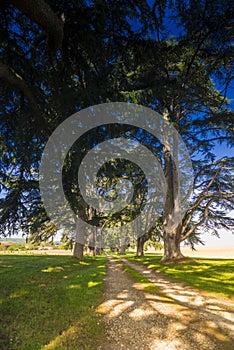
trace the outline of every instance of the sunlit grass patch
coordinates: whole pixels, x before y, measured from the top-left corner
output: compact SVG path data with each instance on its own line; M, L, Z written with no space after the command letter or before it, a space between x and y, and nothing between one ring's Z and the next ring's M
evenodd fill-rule
M103 300L104 285L103 280L106 270L105 266L106 258L103 256L92 258L86 256L84 262L80 262L69 256L46 256L20 255L0 255L0 267L4 266L0 271L0 312L1 316L0 339L0 349L7 349L72 349L94 349L103 339L103 330L95 310Z
M163 293L161 291L155 284L151 282L145 277L132 268L128 266L124 265L123 268L124 272L125 271L131 276L133 280L137 282L135 285L136 289L138 289L142 290L151 294L155 294L161 298L161 300L163 300L169 302L173 302L174 304L174 300Z
M132 255L127 255L127 258L133 261L137 261L151 268L160 271L173 278L179 280L199 289L212 293L231 298L234 298L234 259L202 259L200 258L184 260L179 262L163 263L160 262L161 256L146 253L144 257L137 258L137 260Z

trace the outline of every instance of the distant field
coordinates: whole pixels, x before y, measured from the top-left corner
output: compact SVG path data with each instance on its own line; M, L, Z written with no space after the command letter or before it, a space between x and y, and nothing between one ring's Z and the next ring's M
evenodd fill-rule
M185 247L180 248L185 256L194 257L208 258L229 259L234 259L234 247L208 247L204 246L200 247L200 246L195 250L197 251L193 251L189 248ZM13 254L35 254L39 255L43 254L50 255L72 255L72 251L70 250L65 250L57 249L55 250L34 250L22 252L14 252ZM146 252L153 253L163 254L163 250L159 251L157 251L153 250L155 249L150 249ZM5 252L0 252L0 254L12 254L12 253L8 252L4 253Z
M209 247L203 246L198 246L195 251L191 250L191 248L185 247L181 247L181 250L184 255L190 257L212 258L225 259L234 259L234 246ZM154 249L149 248L147 252L148 253L152 253L163 254L163 250L159 250L155 251Z
M39 250L26 250L10 252L11 251L0 251L0 257L1 255L1 254L6 255L55 255L53 256L59 255L63 255L72 256L72 254L73 254L71 250L54 249L50 250L46 249L43 249Z
M80 349L93 350L102 341L103 331L94 309L103 301L103 281L106 269L105 265L106 257L102 256L91 258L86 256L84 262L80 262L69 256L62 256L22 254L2 253L0 259L0 349L17 350L45 350L64 349L71 350Z
M209 247L204 246L196 248L196 251L193 251L189 248L182 247L182 253L186 256L195 257L214 258L234 259L234 246L228 247Z

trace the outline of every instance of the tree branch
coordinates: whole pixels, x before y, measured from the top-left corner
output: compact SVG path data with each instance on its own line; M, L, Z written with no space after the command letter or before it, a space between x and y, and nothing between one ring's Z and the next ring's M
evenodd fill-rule
M209 213L209 208L210 204L214 201L214 198L211 198L207 203L205 207L204 213L202 219L193 226L180 240L180 242L181 242L188 238L196 229L198 227L203 224L207 217L208 217Z
M14 72L11 68L4 64L0 63L0 77L19 90L22 91L25 96L28 100L30 104L32 109L36 116L40 116L41 114L39 109L35 98L30 89L25 82L20 76L20 75L14 73Z
M55 51L61 48L63 37L63 23L62 19L59 19L57 15L53 11L49 5L43 0L35 0L31 1L27 0L10 0L14 6L18 8L22 12L28 16L32 21L37 23L40 26L47 32L48 36L48 46L51 51Z

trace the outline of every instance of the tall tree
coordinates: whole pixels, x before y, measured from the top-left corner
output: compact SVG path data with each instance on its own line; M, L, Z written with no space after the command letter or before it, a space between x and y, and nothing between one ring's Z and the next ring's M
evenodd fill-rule
M145 21L147 6L147 2L143 1L140 5L136 5L131 1L111 1L107 3L98 1L92 3L81 1L76 3L60 1L61 2L39 0L29 4L25 1L1 1L1 12L2 16L1 27L1 62L0 67L1 89L1 148L2 152L1 175L1 233L5 235L16 233L20 230L28 231L33 234L37 230L46 232L46 236L54 232L53 226L48 225L48 219L41 203L38 185L38 171L40 164L40 159L44 145L54 129L65 119L74 112L88 106L110 100L121 100L119 87L123 74L117 79L119 62L126 58L126 47L139 36L133 29L128 17L139 22L141 26L142 36L146 29Z
M168 223L176 206L179 188L178 170L174 166L173 156L176 146L171 150L164 146L162 157L164 161L164 168L168 189L164 211L164 260L178 259L183 257L180 250L180 243L187 239L192 246L200 241L198 234L206 229L217 235L220 228L232 229L234 221L227 213L233 208L233 158L227 156L217 160L213 151L215 144L233 146L233 114L228 108L228 101L225 95L233 74L233 66L231 44L232 27L231 22L231 4L226 1L211 2L207 1L201 2L194 1L189 3L183 2L179 3L173 11L173 17L177 16L177 22L181 31L180 36L167 40L163 38L142 40L136 48L133 62L137 62L133 75L134 85L133 97L137 96L137 101L161 112L165 119L173 123L186 143L193 161L195 175L194 192L191 202L181 222L175 228L168 227Z
M217 142L233 147L233 115L230 111L226 95L233 73L232 50L232 5L230 1L224 0L137 2L121 0L117 1L80 1L76 3L69 1L36 1L29 5L26 1L1 1L1 38L2 44L0 52L1 106L1 143L2 159L0 171L1 181L1 233L7 235L23 229L34 234L39 230L47 236L54 234L55 228L49 224L41 202L38 186L38 171L43 147L54 129L72 113L88 106L109 101L130 101L155 109L177 129L188 147L194 166L195 179L193 196L181 222L172 230L168 230L168 220L173 213L178 195L178 172L175 167L172 152L150 138L133 131L131 137L148 146L161 161L164 168L168 189L164 210L164 260L181 258L180 243L186 240L193 246L200 240L199 235L206 227L217 235L220 227L233 228L233 219L226 214L233 206L233 157L217 158L212 150ZM65 187L69 188L73 178L68 157ZM92 133L89 148L102 138ZM79 144L77 149L82 153L80 161L85 154ZM77 203L85 210L79 195ZM74 206L74 197L68 195ZM99 215L100 226L103 218Z

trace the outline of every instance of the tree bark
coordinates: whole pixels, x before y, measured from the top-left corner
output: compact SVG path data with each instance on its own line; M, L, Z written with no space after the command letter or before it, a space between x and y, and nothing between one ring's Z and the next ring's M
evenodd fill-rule
M125 245L121 245L121 252L119 252L123 255L126 254L126 246Z
M180 247L180 242L182 219L181 215L182 215L180 204L179 192L180 190L179 176L177 167L178 165L178 142L177 138L173 138L173 144L167 139L167 135L164 135L165 139L165 144L163 148L164 155L165 159L165 177L167 185L167 190L165 203L164 208L163 232L164 242L164 253L162 261L178 260L184 257L181 252Z
M181 226L180 224L174 232L167 232L167 230L164 231L164 254L162 259L160 260L163 261L178 260L184 258L183 254L181 253L180 244L180 236Z
M126 254L126 250L128 246L128 238L126 237L122 237L121 242L121 249L120 253L123 255Z
M32 1L24 0L11 0L14 6L27 15L32 21L37 23L47 32L48 36L48 46L51 51L55 51L61 48L63 37L63 21L56 15L48 4L43 0L36 0Z
M102 251L100 247L96 247L96 255L101 255Z
M73 254L73 258L74 257L81 261L83 260L84 245L80 243L76 242L75 243Z
M144 246L145 240L144 242L143 237L139 237L138 239L137 237L137 251L136 255L139 257L144 256Z

